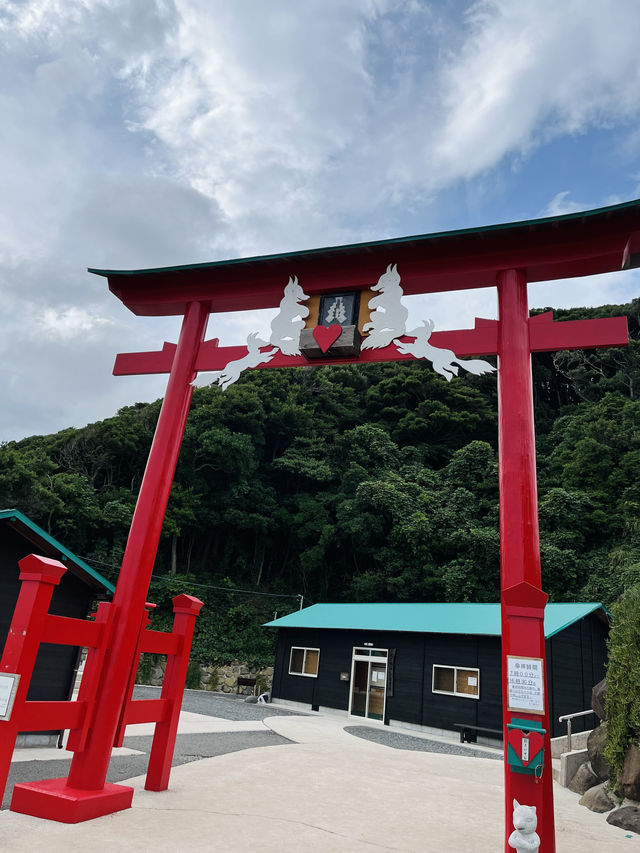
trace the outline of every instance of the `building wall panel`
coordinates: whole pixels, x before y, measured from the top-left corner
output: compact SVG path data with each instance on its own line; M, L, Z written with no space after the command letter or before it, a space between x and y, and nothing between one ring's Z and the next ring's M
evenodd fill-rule
M67 700L71 695L80 649L76 647L41 644L36 661L27 698L34 701ZM18 561L29 554L38 552L34 545L6 524L0 523L0 650L4 647L20 588ZM63 576L59 585L55 586L49 610L52 614L85 619L94 596L94 590L68 570Z
M369 644L392 651L389 661L394 660L392 679L388 685L385 719L451 730L458 723L499 730L502 725L502 694L500 637L442 634L283 628L279 630L273 697L303 702L312 707L324 706L348 711L350 681L341 681L340 672L348 672L350 679L353 648ZM592 615L568 627L547 641L548 682L547 687L553 736L563 734L567 727L557 721L559 715L589 708L591 687L604 676L607 626L598 616ZM479 669L479 698L434 693L432 687L433 665ZM288 675L289 652L292 646L320 648L319 674L317 679ZM594 720L587 718L573 726L575 730L593 726Z

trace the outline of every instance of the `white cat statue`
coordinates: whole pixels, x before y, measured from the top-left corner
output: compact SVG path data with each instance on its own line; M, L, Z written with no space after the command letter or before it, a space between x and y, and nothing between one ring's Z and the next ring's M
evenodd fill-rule
M511 834L508 841L509 845L516 850L516 853L536 853L540 845L540 838L536 832L537 824L536 806L531 806L521 805L514 798L513 803L514 810L513 813L513 820L514 830Z

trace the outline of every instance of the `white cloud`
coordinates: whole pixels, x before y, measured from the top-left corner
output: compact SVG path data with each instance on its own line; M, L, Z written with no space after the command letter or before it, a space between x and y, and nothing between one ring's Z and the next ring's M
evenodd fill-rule
M580 211L590 209L590 205L585 205L572 201L568 198L571 192L567 191L563 191L556 194L551 200L542 213L543 216L555 217Z
M640 75L632 26L620 34L620 22L636 20L634 0L620 0L614 20L607 2L539 0L534 6L495 0L471 4L462 22L447 14L446 8L415 2L308 2L304 14L292 14L289 2L275 0L267 6L229 5L224 1L179 0L179 24L145 76L134 79L140 111L139 125L163 143L174 170L200 191L214 198L232 224L241 253L249 254L370 237L372 228L391 234L400 209L428 203L443 187L494 168L510 155L524 155L560 134L580 134L592 127L637 117L640 101Z
M540 213L540 216L549 217L561 216L567 214L593 209L599 206L603 207L621 204L623 200L620 196L613 194L597 202L589 203L572 201L569 197L571 195L570 191L561 191L556 194Z
M584 307L593 307L605 304L623 304L629 302L640 294L640 270L628 270L584 277L528 284L530 307L548 307L563 308Z
M437 4L413 0L272 0L267 4L238 0L29 0L4 3L0 12L3 133L0 138L4 190L0 202L0 295L3 307L0 440L107 416L123 403L162 394L164 378L110 378L114 352L160 347L164 338L176 340L178 320L133 318L109 293L104 279L87 275L85 267L124 268L171 265L442 230L443 206L456 186L466 182L471 197L481 182L485 196L508 183L509 173L498 169L516 155L524 169L528 153L562 134L579 135L617 123L625 155L631 162L637 149L640 70L637 61L635 0L618 0L614 13L606 0L538 0L534 5L501 0ZM471 325L474 315L495 315L495 293L486 290L418 298L414 303L416 320L432 315L440 328ZM638 279L618 277L557 286L532 285L532 301L615 301L602 293L631 293ZM270 314L241 313L213 318L211 328L224 345L242 342L250 330L268 328ZM565 182L549 184L547 213L554 215L582 208L575 198L608 203L588 189Z
M631 0L620 0L613 11L611 3L599 0L586 4L580 0L537 0L535 4L514 3L509 0L484 0L473 5L468 15L469 32L461 51L452 57L441 75L445 114L434 148L441 167L440 178L448 181L493 167L508 153L526 151L560 134L583 132L589 127L637 117L640 104L640 67L637 62L637 5Z
M44 332L45 337L52 339L69 340L86 335L112 323L109 319L97 316L76 306L72 306L64 310L59 311L52 307L45 308L35 319L36 330Z

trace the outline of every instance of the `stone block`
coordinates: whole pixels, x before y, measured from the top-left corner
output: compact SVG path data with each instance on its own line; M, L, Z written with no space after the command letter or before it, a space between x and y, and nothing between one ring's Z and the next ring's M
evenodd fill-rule
M620 789L624 796L636 802L640 801L640 749L635 745L631 745L628 749L625 756L623 768L620 780Z
M612 825L619 827L625 830L640 834L640 808L636 806L623 806L617 809L607 816L607 822Z
M605 709L605 704L607 688L606 679L602 679L599 683L594 686L592 690L592 695L591 706L593 710L602 722L606 720Z
M587 761L580 766L567 786L572 791L582 795L591 788L599 784L599 779L592 769L589 761Z
M560 771L558 777L558 781L562 786L567 787L582 765L588 762L589 758L586 748L562 753L560 757Z
M568 752L568 735L564 735L551 739L552 758L560 758L562 754ZM572 751L586 750L587 740L591 730L587 731L577 732L572 733Z
M604 813L612 810L615 805L615 800L606 781L588 789L579 800L579 804L597 813Z
M27 748L50 747L56 747L59 737L58 733L50 734L43 734L31 732L25 733L18 733L15 744L16 748Z
M606 723L603 723L591 732L587 741L587 748L592 768L594 772L603 782L610 778L611 770L610 766L604 757L603 753L606 737Z

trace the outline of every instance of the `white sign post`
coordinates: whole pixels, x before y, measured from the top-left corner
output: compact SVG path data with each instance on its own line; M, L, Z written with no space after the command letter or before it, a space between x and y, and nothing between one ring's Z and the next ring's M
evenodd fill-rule
M544 715L544 672L543 659L507 656L508 711L514 711Z
M17 690L18 685L20 678L20 674L0 674L0 720L8 721L10 719L12 708Z

